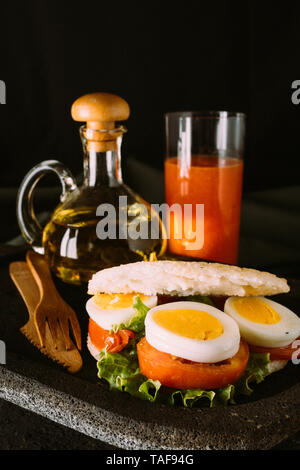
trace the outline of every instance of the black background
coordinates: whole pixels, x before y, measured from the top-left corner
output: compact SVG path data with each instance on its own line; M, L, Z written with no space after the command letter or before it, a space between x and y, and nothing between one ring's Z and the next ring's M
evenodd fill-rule
M171 1L145 1L87 0L77 3L73 0L3 0L0 5L0 79L5 81L7 89L7 104L0 106L0 189L18 186L26 172L36 163L49 158L60 159L77 175L82 169L82 153L78 130L79 124L72 121L70 111L72 102L83 94L96 91L105 91L119 94L129 102L132 111L123 145L123 160L134 158L156 168L162 168L164 153L164 113L173 110L230 109L247 113L247 140L244 191L299 185L300 136L300 107L291 103L292 82L300 78L300 6L298 1L273 2L269 1L198 0L179 2ZM104 446L51 423L11 407L0 402L2 412L1 421L6 432L1 437L1 448L88 448ZM296 224L277 223L272 226L264 212L244 238L244 252L258 253L251 266L269 243L267 236L262 244L261 235L267 232L275 246L272 261L279 262L286 257L285 243L290 246L292 259L297 263L298 244L295 237L282 237L282 233L299 233ZM19 233L17 226L2 228L14 214L15 201L8 203L10 193L4 190L0 192L1 226L0 238L5 240ZM263 256L259 262L266 263ZM285 272L281 266L280 275Z
M0 79L6 82L8 104L0 106L0 154L1 160L0 187L18 186L24 174L35 164L42 160L53 158L61 160L77 175L82 169L82 156L78 130L79 124L72 121L70 111L72 102L83 94L95 91L105 91L119 94L129 102L132 113L127 125L129 131L123 142L123 160L131 157L157 168L162 168L164 153L164 113L173 110L221 109L247 112L247 144L244 189L248 190L278 187L297 184L299 180L297 167L300 156L300 107L293 104L291 100L293 81L300 78L300 14L300 9L296 2L251 2L221 1L149 2L83 1L78 4L72 1L32 1L26 0L1 3L0 58Z

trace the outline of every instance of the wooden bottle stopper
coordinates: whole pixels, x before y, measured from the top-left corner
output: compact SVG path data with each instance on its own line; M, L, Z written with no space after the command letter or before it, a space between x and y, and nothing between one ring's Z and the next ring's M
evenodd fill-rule
M77 99L73 104L71 110L72 117L75 121L86 122L85 136L87 140L87 146L88 150L93 150L97 152L104 152L108 150L115 150L116 139L120 134L115 127L115 122L127 120L130 114L130 109L128 103L122 98L116 95L102 92L98 92L85 95Z

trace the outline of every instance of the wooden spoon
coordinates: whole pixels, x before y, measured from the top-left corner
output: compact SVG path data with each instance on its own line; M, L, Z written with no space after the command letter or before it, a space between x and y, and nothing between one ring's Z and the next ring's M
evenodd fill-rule
M69 372L74 373L80 370L82 366L82 359L79 352L70 339L70 347L67 351L65 347L65 340L63 335L59 328L57 330L56 342L54 342L47 322L45 326L44 344L41 345L39 337L34 320L34 315L36 308L40 301L40 296L39 289L29 268L26 262L14 262L9 265L9 272L12 279L23 299L26 305L29 315L29 320L20 330L32 344L38 348L41 352L67 369Z

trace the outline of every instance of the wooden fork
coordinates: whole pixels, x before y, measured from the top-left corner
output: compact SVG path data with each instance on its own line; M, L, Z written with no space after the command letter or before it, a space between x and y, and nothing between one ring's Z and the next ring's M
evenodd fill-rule
M69 333L70 326L78 349L81 350L81 332L79 323L76 315L72 308L61 298L54 284L50 270L47 262L43 256L33 251L28 251L26 255L26 260L29 267L38 287L40 295L40 300L34 313L34 322L37 330L41 345L44 346L45 340L45 327L47 321L54 343L57 343L57 335L59 326L63 334L66 349L69 350L72 344Z
M48 325L46 325L45 332L45 347L41 346L37 330L34 321L34 313L40 299L39 289L26 262L21 261L18 261L10 263L9 268L10 276L22 297L28 310L29 317L27 322L24 326L20 328L21 333L36 347L44 354L67 369L69 372L74 373L78 372L82 366L82 359L80 353L72 342L72 349L66 350L63 335L59 329L58 332L57 345L54 344L52 338Z

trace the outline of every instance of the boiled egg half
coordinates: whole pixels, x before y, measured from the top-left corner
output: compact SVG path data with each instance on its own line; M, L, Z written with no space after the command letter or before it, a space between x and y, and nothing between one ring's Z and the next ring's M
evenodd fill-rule
M157 296L145 296L147 295L132 293L134 294L96 294L87 301L86 305L86 309L90 317L103 329L110 330L116 325L123 323L127 323L137 313L134 307L135 297L139 296L141 301L149 308L155 307L157 304Z
M145 334L147 342L152 346L158 350L185 359L197 362L210 363L219 362L232 357L238 352L240 343L240 335L239 328L235 320L218 309L209 305L202 303L186 301L181 301L157 306L151 309L147 314L145 321Z
M296 339L300 334L300 318L288 308L276 302L261 296L255 297L230 297L225 301L224 311L238 323L241 335L248 343L256 346L267 347L283 347L288 345Z

